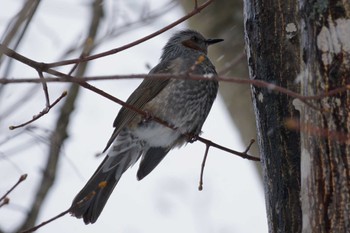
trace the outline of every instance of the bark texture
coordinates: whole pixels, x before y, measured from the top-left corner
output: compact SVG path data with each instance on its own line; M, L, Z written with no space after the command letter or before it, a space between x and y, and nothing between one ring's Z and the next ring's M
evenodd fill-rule
M350 143L349 139L350 125L350 91L344 91L334 96L330 96L312 102L318 109L314 109L300 104L301 116L302 152L302 164L301 169L302 177L301 184L302 188L303 232L332 233L341 233L350 232ZM300 1L300 6L303 30L301 34L302 50L302 71L300 77L302 88L302 93L307 96L327 93L331 90L350 84L350 1Z
M292 105L292 98L283 93L278 93L268 88L259 88L252 86L252 92L258 132L258 140L262 162L264 184L269 230L271 232L287 232L294 233L301 232L301 205L299 196L300 190L300 133L290 129L285 124L288 119L299 118L298 113ZM284 87L298 93L299 88L295 81L299 73L300 56L298 4L296 0L246 0L244 4L245 22L245 36L250 78L254 80L261 80Z

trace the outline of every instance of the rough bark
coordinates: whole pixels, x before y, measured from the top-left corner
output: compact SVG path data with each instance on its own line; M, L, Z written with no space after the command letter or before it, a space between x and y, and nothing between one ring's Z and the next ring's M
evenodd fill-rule
M298 113L292 105L292 98L283 93L277 93L267 88L259 88L252 86L252 92L258 132L258 141L262 163L269 232L289 232L294 233L301 232L301 206L299 197L300 189L300 137L299 132L291 130L285 126L286 120L293 118L298 118ZM250 78L254 80L261 80L281 86L293 91L299 91L295 81L299 72L300 56L300 45L297 31L299 27L298 4L296 0L246 0L244 3L246 43Z
M350 122L350 94L347 90L336 95L313 101L313 104L319 109L314 109L300 104L302 144L301 174L303 222L303 232L332 233L341 233L350 232L350 144L349 140ZM333 89L350 84L350 1L300 1L300 6L302 22L301 26L302 30L301 36L303 59L301 76L302 92L305 96L324 94Z

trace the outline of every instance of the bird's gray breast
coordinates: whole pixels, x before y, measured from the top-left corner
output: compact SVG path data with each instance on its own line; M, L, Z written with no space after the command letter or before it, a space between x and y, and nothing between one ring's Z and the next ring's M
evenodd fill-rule
M201 63L195 64L199 56L194 56L189 62L184 59L177 59L177 63L180 68L177 73L181 73L185 75L189 73L194 74L199 74L204 76L207 80L193 80L189 77L182 79L172 79L166 87L149 103L150 111L155 115L175 126L182 133L190 133L199 134L202 126L209 112L217 94L218 88L218 83L215 78L216 74L215 68L206 56L203 57L205 58Z

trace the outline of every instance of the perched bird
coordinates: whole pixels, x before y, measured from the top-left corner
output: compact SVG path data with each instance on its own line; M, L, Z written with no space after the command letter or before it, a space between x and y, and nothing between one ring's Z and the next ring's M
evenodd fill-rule
M127 108L121 108L113 124L115 129L104 151L108 151L106 157L87 183L74 199L70 211L73 216L84 219L85 224L94 223L101 213L110 195L124 172L141 157L141 160L137 174L137 179L141 180L155 168L172 148L183 145L188 139L188 134L199 135L203 124L217 95L218 85L215 68L207 56L207 49L209 45L222 41L222 39L206 39L198 32L191 30L184 30L173 35L164 47L159 64L151 70L149 74L183 74L185 78L190 74L203 75L207 80L175 79L145 79L125 102L131 105L165 121L175 129L172 129L142 116Z

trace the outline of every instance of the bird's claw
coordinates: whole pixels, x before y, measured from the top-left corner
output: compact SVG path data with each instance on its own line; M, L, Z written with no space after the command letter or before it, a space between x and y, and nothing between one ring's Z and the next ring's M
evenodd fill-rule
M189 134L188 137L188 142L191 143L192 143L198 140L198 135L193 134Z

